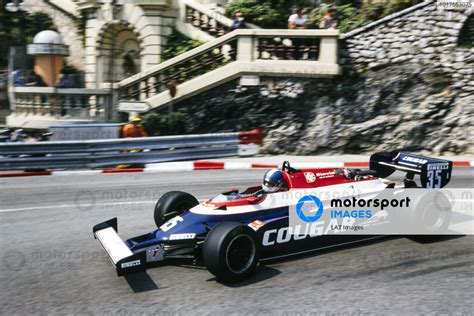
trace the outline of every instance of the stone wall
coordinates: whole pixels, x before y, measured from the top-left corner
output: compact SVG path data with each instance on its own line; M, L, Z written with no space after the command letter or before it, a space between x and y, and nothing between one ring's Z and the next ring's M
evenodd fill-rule
M472 93L474 89L472 58L472 49L463 49L457 47L461 29L468 19L474 12L474 8L464 9L444 9L432 1L428 1L403 11L346 34L344 48L341 61L348 69L351 65L359 71L366 69L380 69L389 65L410 62L432 65L458 82L459 88L467 93Z
M260 87L241 87L238 80L209 91L175 106L176 110L188 113L185 125L188 133L244 130L262 126L266 133L264 149L267 153L317 154L340 153L370 153L377 150L389 150L400 149L429 154L474 154L473 136L474 108L474 48L456 47L460 29L472 11L443 10L432 3L424 3L389 17L347 35L341 54L341 63L344 68L344 76L332 79L323 78L305 79L277 78L261 78Z
M58 26L58 31L62 37L64 44L69 46L69 50L70 56L66 59L68 64L69 64L80 70L84 70L84 54L83 43L75 23L74 21L74 17L43 0L24 0L25 8L28 12L42 12L48 14L53 20L56 26ZM38 30L39 32L43 30Z

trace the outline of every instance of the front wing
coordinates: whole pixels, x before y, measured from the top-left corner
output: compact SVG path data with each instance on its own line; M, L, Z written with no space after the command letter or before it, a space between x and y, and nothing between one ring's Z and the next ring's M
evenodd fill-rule
M105 250L110 260L116 269L118 276L142 271L146 270L146 252L142 251L134 254L121 239L118 234L118 227L117 218L113 218L109 220L96 225L93 228L93 236L98 240Z

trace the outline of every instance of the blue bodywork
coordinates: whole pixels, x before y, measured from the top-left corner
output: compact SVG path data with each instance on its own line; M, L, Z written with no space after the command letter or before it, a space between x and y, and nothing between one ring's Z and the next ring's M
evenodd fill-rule
M221 222L239 222L244 224L248 224L257 220L262 220L267 222L273 220L288 217L288 207L277 208L251 212L247 212L238 214L222 215L206 215L198 214L187 211L179 216L184 219L175 226L165 232L159 228L153 232L139 237L129 239L125 241L126 245L134 252L140 249L156 245L162 243L168 243L172 234L181 234L192 233L196 234L196 238L205 237L211 228Z

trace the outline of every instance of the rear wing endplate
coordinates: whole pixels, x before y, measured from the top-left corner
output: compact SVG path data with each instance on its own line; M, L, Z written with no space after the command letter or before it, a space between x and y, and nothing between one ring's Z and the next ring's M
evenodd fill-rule
M376 171L376 177L385 178L392 174L396 170L407 172L407 178L412 180L415 174L420 175L420 181L423 188L441 188L447 185L450 181L452 169L452 162L450 161L402 152L394 151L390 152L380 152L373 154L370 158L370 169Z

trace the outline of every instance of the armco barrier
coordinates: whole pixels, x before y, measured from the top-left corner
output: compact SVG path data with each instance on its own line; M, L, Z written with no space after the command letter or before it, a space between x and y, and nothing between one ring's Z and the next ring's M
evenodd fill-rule
M144 164L175 161L203 159L237 156L248 156L257 154L262 140L261 130L254 131L242 132L155 137L118 139L110 140L64 141L29 143L6 143L0 144L0 170L50 169L55 168L95 168L111 166L122 164Z
M238 161L231 161L222 162L212 161L189 161L171 162L147 164L142 168L115 169L75 170L42 171L28 172L20 172L16 171L10 172L0 172L0 178L7 177L52 176L92 175L101 174L124 173L151 173L174 172L180 172L202 170L228 170L232 171L239 170L262 169L279 168L282 164L266 164L258 163L242 162ZM329 168L360 167L368 168L370 163L359 161L329 161L327 162L301 162L293 163L292 166L303 169L320 168ZM474 167L474 161L453 161L453 167Z
M240 143L245 144L252 144L250 143L262 145L263 141L263 130L260 128L258 128L253 130L245 132L240 132L239 135Z

